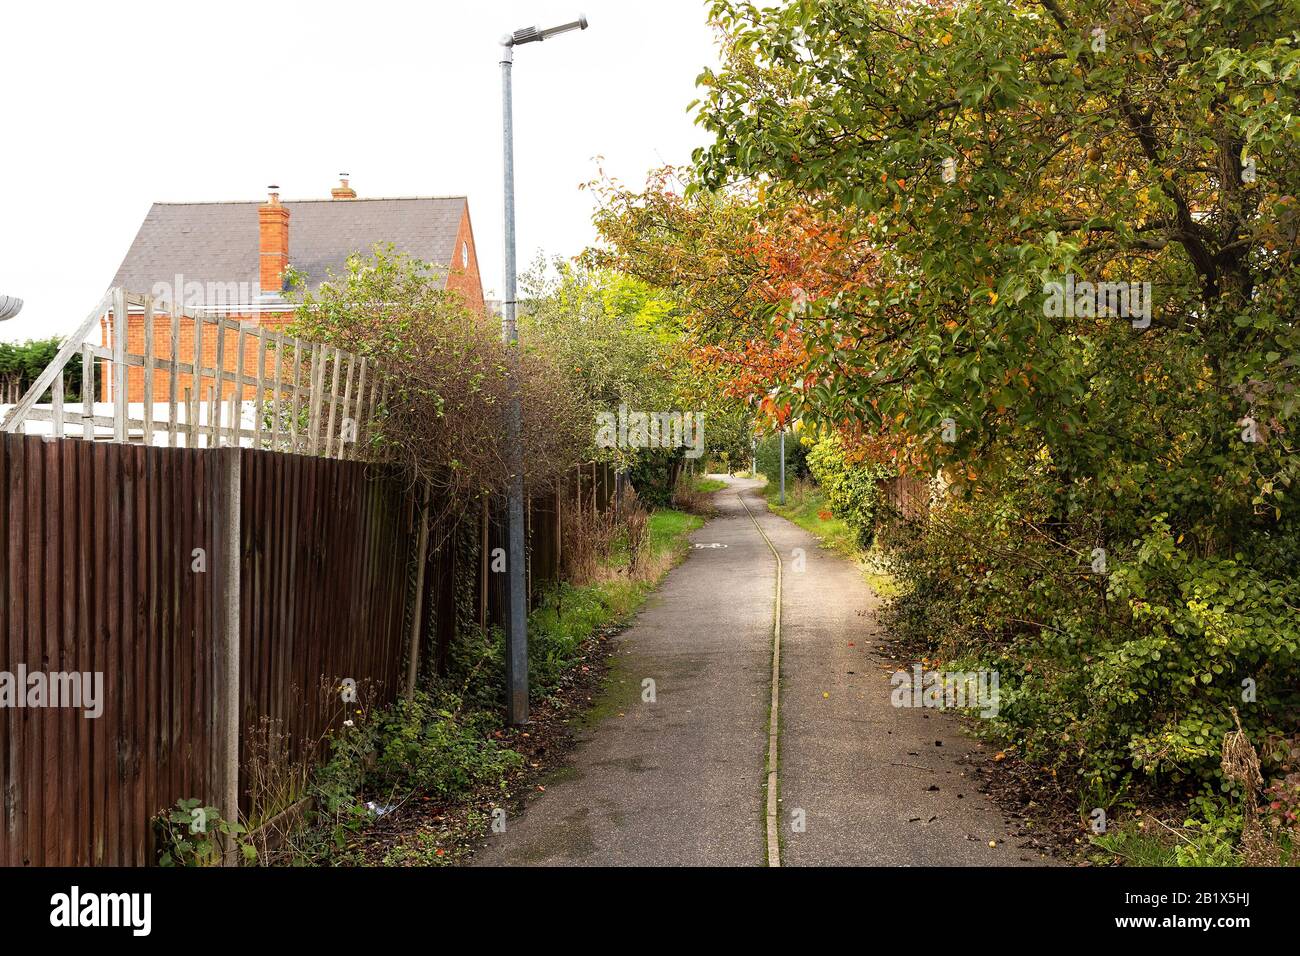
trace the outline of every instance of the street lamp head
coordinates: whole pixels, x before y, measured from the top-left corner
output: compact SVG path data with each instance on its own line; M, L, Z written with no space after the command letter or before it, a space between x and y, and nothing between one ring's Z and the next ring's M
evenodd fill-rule
M523 28L503 37L501 41L502 45L511 47L535 41L539 42L551 37L576 30L584 30L589 26L585 15L580 14L577 20L556 26L543 29L535 26Z

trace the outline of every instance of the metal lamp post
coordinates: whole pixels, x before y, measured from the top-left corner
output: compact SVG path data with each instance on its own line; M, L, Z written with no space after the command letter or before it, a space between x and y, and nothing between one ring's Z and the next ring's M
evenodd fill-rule
M511 349L510 398L507 414L508 461L510 472L508 495L508 620L506 670L507 694L507 719L514 725L526 723L529 718L528 664L526 623L527 613L523 465L521 441L522 411L517 385L517 349ZM512 105L512 67L514 46L541 41L566 32L587 29L586 16L579 15L577 20L550 28L526 27L502 38L501 68L502 78L504 185L504 236L505 270L502 309L502 332L504 341L514 347L518 341L516 314L516 263Z
M779 504L784 506L785 502L785 429L783 425L780 432L779 443L780 467L780 477Z

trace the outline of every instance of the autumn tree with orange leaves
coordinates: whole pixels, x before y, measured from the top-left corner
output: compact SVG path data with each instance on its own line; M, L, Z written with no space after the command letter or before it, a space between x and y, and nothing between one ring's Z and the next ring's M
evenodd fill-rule
M596 223L605 245L588 253L592 261L626 272L666 290L680 302L695 364L708 386L751 404L768 428L790 424L792 404L777 397L778 389L793 381L814 389L820 373L810 367L801 320L816 301L858 293L870 283L879 259L845 222L835 222L808 206L779 200L764 188L703 192L688 189L680 171L667 167L652 172L643 190L635 191L606 179L589 184L599 199ZM857 423L848 420L837 423L851 432Z
M1270 773L1283 736L1300 740L1300 706L1289 689L1300 684L1300 448L1295 433L1300 414L1300 11L1290 0L793 0L775 5L719 0L710 9L722 36L722 68L702 74L697 115L714 139L697 157L685 190L609 191L598 221L619 265L685 297L701 360L772 415L831 423L902 467L951 482L916 532L893 545L903 589L897 626L941 656L1002 672L1007 703L989 726L1045 768L1075 781L1082 806L1109 806L1138 781L1191 797L1221 792L1220 745L1236 709Z

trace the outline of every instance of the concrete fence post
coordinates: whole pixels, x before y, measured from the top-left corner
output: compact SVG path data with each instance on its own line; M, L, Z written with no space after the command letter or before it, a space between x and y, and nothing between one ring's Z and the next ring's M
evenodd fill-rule
M217 489L214 519L217 553L213 562L216 601L215 608L214 674L216 690L212 713L213 787L216 805L225 820L237 821L239 814L240 644L241 485L242 450L236 447L217 450ZM229 866L239 865L238 849L233 845L228 848L223 864Z

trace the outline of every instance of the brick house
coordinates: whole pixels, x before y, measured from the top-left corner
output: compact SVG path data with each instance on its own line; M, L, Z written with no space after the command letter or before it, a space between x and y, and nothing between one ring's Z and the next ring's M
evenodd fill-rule
M274 190L266 202L154 203L110 285L170 303L177 294L183 302L267 328L280 329L291 321L293 306L281 296L287 267L306 275L308 288L314 290L332 273L343 274L350 254L368 254L376 244L392 244L399 251L442 268L443 287L459 293L470 308L483 313L485 305L467 197L416 197L361 199L345 178L329 199L282 201ZM132 307L128 314L127 350L140 355L145 341L143 309ZM164 312L154 320L154 344L159 355L171 356L170 320ZM127 402L144 401L141 369L131 368L128 377ZM157 375L152 401L168 401L167 375ZM193 342L182 334L177 359L187 363L193 360ZM232 371L236 361L233 333L227 333L224 365ZM215 362L216 335L209 335L203 349L208 366ZM102 326L102 345L111 345L112 314ZM109 401L111 384L101 375L100 401ZM245 346L248 358L256 353L256 343L250 339Z

